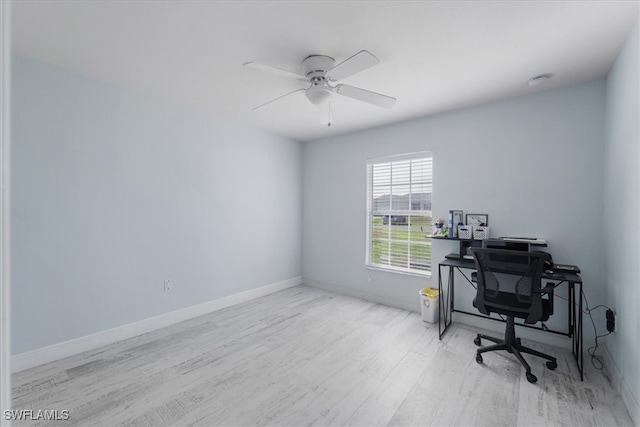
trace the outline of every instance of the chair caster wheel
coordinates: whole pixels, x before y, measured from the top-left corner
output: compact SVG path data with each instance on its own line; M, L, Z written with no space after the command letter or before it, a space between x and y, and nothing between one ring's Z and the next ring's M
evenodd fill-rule
M481 346L481 341L480 337L476 337L473 342L477 346Z
M479 354L477 354L476 357L476 362L480 364L484 363L483 362L483 359L481 355Z
M546 361L546 365L549 370L555 370L557 367L557 363L552 361L548 361L547 363Z
M530 373L527 373L526 376L527 380L532 384L537 382L537 377L534 375Z

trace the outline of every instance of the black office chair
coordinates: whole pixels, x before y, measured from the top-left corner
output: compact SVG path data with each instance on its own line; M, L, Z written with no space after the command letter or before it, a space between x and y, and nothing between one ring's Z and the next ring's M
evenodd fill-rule
M515 337L514 318L524 319L524 324L534 324L539 321L546 321L553 312L553 285L548 285L544 290L541 285L545 259L550 258L547 253L481 248L471 248L477 271L472 274L472 280L477 283L477 293L473 303L480 312L486 315L496 313L506 316L506 327L504 340L480 334L473 340L477 346L481 346L481 338L491 341L497 344L477 349L476 361L483 364L482 353L498 350L504 350L514 354L526 370L527 381L534 384L537 380L521 353L528 353L548 360L546 365L551 371L557 367L556 358L523 346L520 339Z

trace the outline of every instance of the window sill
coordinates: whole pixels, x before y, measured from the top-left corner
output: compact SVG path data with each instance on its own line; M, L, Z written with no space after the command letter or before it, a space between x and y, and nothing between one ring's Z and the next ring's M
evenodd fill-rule
M372 265L365 265L366 270L372 270L403 275L410 276L419 277L429 279L433 276L431 271L426 271L423 273L416 272L400 269L388 268Z

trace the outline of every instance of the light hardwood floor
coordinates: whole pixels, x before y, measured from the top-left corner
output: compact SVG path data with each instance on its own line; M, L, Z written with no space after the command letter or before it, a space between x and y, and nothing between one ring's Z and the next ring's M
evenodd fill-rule
M489 426L542 425L606 426L633 425L625 407L603 373L592 368L587 360L585 382L581 382L570 351L528 342L532 346L557 356L559 368L550 372L540 359L529 357L538 384L527 383L523 369L512 355L498 353L486 354L483 366L475 362L474 330L455 324L442 341L438 341L437 326L422 322L419 314L304 286L298 286L131 339L15 374L13 378L14 409L69 410L70 419L57 425L106 426L213 425L352 425L367 426L386 425L411 426L470 425Z

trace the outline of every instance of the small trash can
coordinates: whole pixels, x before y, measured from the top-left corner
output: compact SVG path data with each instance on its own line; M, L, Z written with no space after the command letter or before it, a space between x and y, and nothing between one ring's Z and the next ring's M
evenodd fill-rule
M438 318L439 308L439 290L432 288L425 288L420 291L421 306L422 320L426 322L433 323L437 322Z

